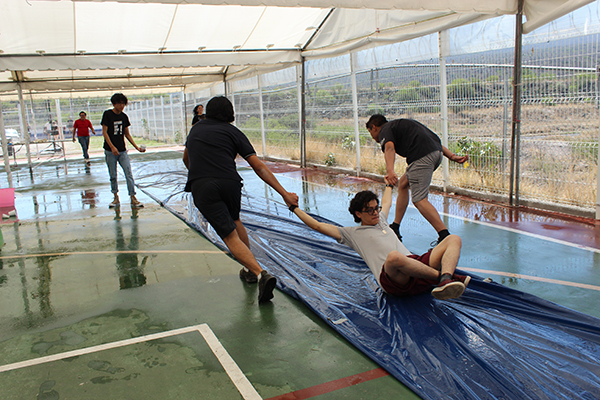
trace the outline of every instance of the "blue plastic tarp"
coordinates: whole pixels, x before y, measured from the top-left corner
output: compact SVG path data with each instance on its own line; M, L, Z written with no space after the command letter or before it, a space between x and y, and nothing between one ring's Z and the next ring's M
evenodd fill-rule
M278 278L278 289L303 302L346 339L421 397L427 399L600 399L600 320L531 295L474 277L461 299L440 302L427 293L407 299L388 296L381 291L368 267L353 250L308 228L284 207L268 199L244 196L241 218L249 233L252 250L261 265ZM221 248L225 246L194 206L190 194L182 193L180 183L171 185L172 193L167 195L169 184L145 185L146 192Z

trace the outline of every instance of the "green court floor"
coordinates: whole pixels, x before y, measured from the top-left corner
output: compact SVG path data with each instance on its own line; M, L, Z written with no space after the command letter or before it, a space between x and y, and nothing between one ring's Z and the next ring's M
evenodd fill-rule
M278 291L270 304L257 305L257 286L244 283L238 278L239 264L141 191L137 195L146 207L133 211L127 202L125 182L121 175L121 207L108 209L112 199L106 165L97 157L88 168L81 160L47 162L32 169L21 167L13 170L17 217L2 219L3 243L0 262L0 399L377 399L414 399L418 397L361 353L300 302ZM461 268L580 311L600 317L597 305L600 294L600 256L593 242L600 236L590 224L522 214L513 220L472 218L488 205L473 201L468 209L455 199L431 196L451 231L463 237ZM346 176L271 165L284 186L300 195L303 207L346 225L354 223L345 209L351 192L376 185L371 181ZM435 234L416 210L410 208L403 224L406 246L413 252L425 251ZM179 151L132 156L132 166L135 172L183 170ZM273 195L248 171L244 173L246 191L259 195ZM531 228L550 225L562 227L541 232ZM6 174L0 176L0 186L6 187ZM556 235L568 228L568 237Z

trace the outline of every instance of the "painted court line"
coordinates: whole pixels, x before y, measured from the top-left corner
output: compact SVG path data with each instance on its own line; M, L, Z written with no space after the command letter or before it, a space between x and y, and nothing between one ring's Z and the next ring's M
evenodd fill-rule
M594 290L600 291L600 286L578 283L547 278L525 275L513 273L498 271L470 268L458 267L458 268L465 271L488 274L504 276L537 281L562 285Z
M198 325L198 329L213 352L218 359L232 381L238 389L244 399L251 400L262 400L261 396L258 393L235 362L227 352L214 333L207 324Z
M381 368L377 368L372 370L314 386L266 399L264 400L302 400L329 393L375 379L389 375L388 372Z
M480 221L441 212L438 214L458 219L472 223L507 231L528 236L539 239L545 240L551 242L560 244L584 250L600 253L600 249L595 248L566 241L521 230L491 223L483 221Z
M24 258L57 256L76 255L87 255L110 254L108 255L117 254L146 254L150 253L157 254L228 254L219 250L125 250L121 251L117 250L112 250L110 251L93 251L71 252L49 253L27 254L20 254L1 256L0 259L7 259Z
M262 400L261 396L257 392L241 370L222 345L214 333L207 324L199 324L201 325L192 326L159 333L104 344L48 356L0 366L0 372L5 372L69 358L93 353L105 350L118 348L130 345L154 340L194 332L199 332L203 337L211 349L242 396L246 400Z

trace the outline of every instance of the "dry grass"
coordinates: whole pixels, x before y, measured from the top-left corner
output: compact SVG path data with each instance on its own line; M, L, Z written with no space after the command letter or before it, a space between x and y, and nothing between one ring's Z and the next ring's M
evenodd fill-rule
M597 143L599 117L597 107L591 103L544 105L526 105L522 106L520 185L519 189L520 197L593 209L596 198L596 183L597 167L590 152L583 158L574 152L572 144L580 144L586 149ZM459 111L451 111L449 118L449 136L451 143L465 136L481 142L489 141L510 151L511 121L505 121L505 109L500 106L488 108L475 108ZM465 188L485 193L508 194L509 165L507 160L502 172L498 164L491 163L487 170L477 171L472 165L467 168L451 163L449 178L451 186ZM356 155L353 149L342 147L343 133L338 140L334 142L310 138L307 142L307 161L316 164L326 164L326 156L332 152L335 162L332 166L356 170ZM374 142L369 141L361 147L361 171L382 175L386 174L383 155ZM293 160L300 160L300 151L297 143L287 142L277 146L268 145L267 155ZM420 121L439 133L439 115L414 113L410 115L390 115L388 119L409 117ZM328 127L346 127L352 132L353 121L349 119L322 120L317 129L323 132L332 132ZM442 184L442 167L434 173L433 181L437 184ZM405 171L406 163L399 160L396 164L396 171L399 175Z

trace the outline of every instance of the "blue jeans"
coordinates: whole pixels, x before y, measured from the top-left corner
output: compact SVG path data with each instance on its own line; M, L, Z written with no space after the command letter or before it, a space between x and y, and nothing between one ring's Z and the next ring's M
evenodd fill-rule
M89 136L77 136L78 140L82 148L83 152L84 159L87 160L89 159L88 149L89 147L89 143L90 139Z
M127 151L121 152L116 156L110 151L105 150L105 158L108 168L110 177L111 191L114 194L118 193L117 172L117 162L120 164L126 179L129 196L133 196L136 194L133 176Z

